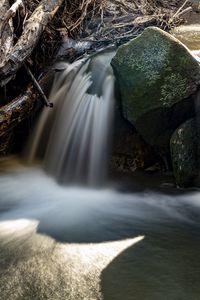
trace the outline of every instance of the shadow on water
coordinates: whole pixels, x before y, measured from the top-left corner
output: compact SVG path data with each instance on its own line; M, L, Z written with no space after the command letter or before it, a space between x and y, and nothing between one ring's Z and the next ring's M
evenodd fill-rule
M172 232L164 235L149 235L141 242L126 250L113 261L110 264L101 274L101 287L104 300L119 300L123 299L130 300L170 300L175 300L179 299L184 300L192 299L196 300L199 299L200 291L199 279L200 277L200 255L199 251L200 243L199 232L195 236L189 232L175 232L172 227Z
M107 186L102 189L94 189L75 186L63 186L58 184L55 179L45 173L44 169L60 182L86 182L93 186L105 179L106 170L107 146L111 132L109 132L114 96L114 80L107 56L103 54L91 60L91 73L87 70L89 62L82 66L76 63L70 66L66 64L66 68L57 77L53 86L52 95L57 105L54 116L50 116L46 110L42 115L28 152L30 162L43 155L43 166L25 166L18 161L8 158L0 162L0 300L7 300L123 300L198 300L200 292L199 278L200 214L200 200L198 191L183 194L175 192L165 193L165 189L150 190L147 185L135 183L133 192L129 190L129 185L122 187L116 184L115 188ZM102 86L97 86L101 76ZM109 61L114 54L110 54ZM47 137L47 127L49 132Z
M60 186L52 178L48 176L38 167L28 168L19 165L15 168L7 168L0 176L0 288L2 300L40 299L55 300L61 299L78 300L86 299L123 300L178 300L198 300L200 291L199 281L200 275L200 236L199 232L200 206L199 191L182 194L166 194L146 189L136 193L120 192L109 188L99 190Z

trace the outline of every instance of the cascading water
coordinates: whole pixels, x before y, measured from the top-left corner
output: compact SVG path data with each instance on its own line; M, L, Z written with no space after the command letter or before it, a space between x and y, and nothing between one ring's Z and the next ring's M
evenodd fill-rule
M72 183L83 183L94 186L101 184L105 178L109 142L113 116L114 90L114 79L111 68L109 64L115 52L106 52L94 57L86 62L76 62L70 66L66 64L65 69L56 76L49 99L54 103L54 108L51 112L45 109L41 116L34 134L28 148L29 155L28 159L31 163L38 155L43 157L45 169L54 176L61 182Z
M161 187L158 192L146 190L142 181L143 190L139 192L120 192L110 188L95 189L94 187L84 187L60 185L53 177L65 182L82 183L93 185L99 184L104 177L112 118L113 94L113 74L108 65L113 53L101 53L90 60L78 62L71 65L64 64L64 70L56 75L50 98L54 105L54 109L44 109L35 129L35 133L27 148L28 160L34 164L28 165L16 158L11 157L0 159L0 300L41 300L123 300L199 300L200 290L199 280L200 244L199 226L200 212L200 202L199 191L181 194L176 190L171 190L167 195ZM33 163L36 158L42 158L43 165ZM161 182L156 178L158 187Z

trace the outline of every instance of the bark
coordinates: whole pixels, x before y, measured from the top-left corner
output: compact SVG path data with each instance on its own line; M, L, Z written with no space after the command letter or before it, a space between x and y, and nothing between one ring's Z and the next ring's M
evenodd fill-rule
M11 132L9 132L5 134L1 137L0 138L0 157L1 155L5 155L9 154L9 150L11 149L12 140L13 136L13 133Z
M17 10L19 10L21 13L21 15L23 10L23 17L25 13L24 12L24 5L22 0L16 0L16 1L9 9L9 5L8 4L8 8L5 12L3 16L3 18L1 24L1 34L4 30L6 25L11 19L13 17L16 15Z
M26 92L18 97L8 104L0 108L0 138L25 118L32 112L36 106L38 95L34 92L34 88L31 86L29 86Z
M38 94L35 90L34 84L30 84L25 92L6 105L0 108L0 144L1 144L3 136L9 132L19 123L32 114L43 104L43 100L41 100ZM50 70L39 82L39 83L43 90L46 95L48 95L49 89L52 84L55 72L54 70Z
M42 0L38 6L29 19L25 23L23 32L17 43L15 45L12 50L7 56L3 63L0 69L0 85L3 86L11 80L24 61L29 57L36 45L45 27L55 14L57 10L60 6L64 0Z
M12 21L10 20L7 21L9 22L4 23L5 17L6 14L9 9L9 1L7 0L2 0L2 3L0 3L0 66L2 65L9 53L13 45L13 30Z

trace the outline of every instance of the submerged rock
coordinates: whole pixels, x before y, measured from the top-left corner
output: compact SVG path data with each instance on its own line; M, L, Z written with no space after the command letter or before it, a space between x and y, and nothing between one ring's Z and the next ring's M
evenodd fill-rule
M177 184L181 187L187 187L194 184L196 179L198 175L198 133L196 121L195 119L190 119L178 127L172 136L170 142L170 146L172 162L173 166L174 174Z
M200 68L198 64L187 48L176 39L169 34L155 27L150 27L144 30L142 34L128 43L120 47L112 61L112 64L121 95L123 116L132 123L143 137L150 145L157 146L165 152L168 152L170 136L179 125L194 115L194 106L193 99L189 97L195 93L200 83Z

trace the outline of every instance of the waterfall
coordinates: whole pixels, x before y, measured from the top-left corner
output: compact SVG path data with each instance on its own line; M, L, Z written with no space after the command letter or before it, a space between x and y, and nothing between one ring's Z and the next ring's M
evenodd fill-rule
M56 74L50 95L50 101L54 103L54 109L50 109L44 108L38 121L27 150L28 155L28 159L31 163L38 158L42 159L45 170L61 182L70 183L83 183L89 185L98 185L102 183L105 177L107 164L109 146L113 115L114 91L114 79L110 63L115 52L99 53L86 61L81 60L70 65L66 63L63 70Z

